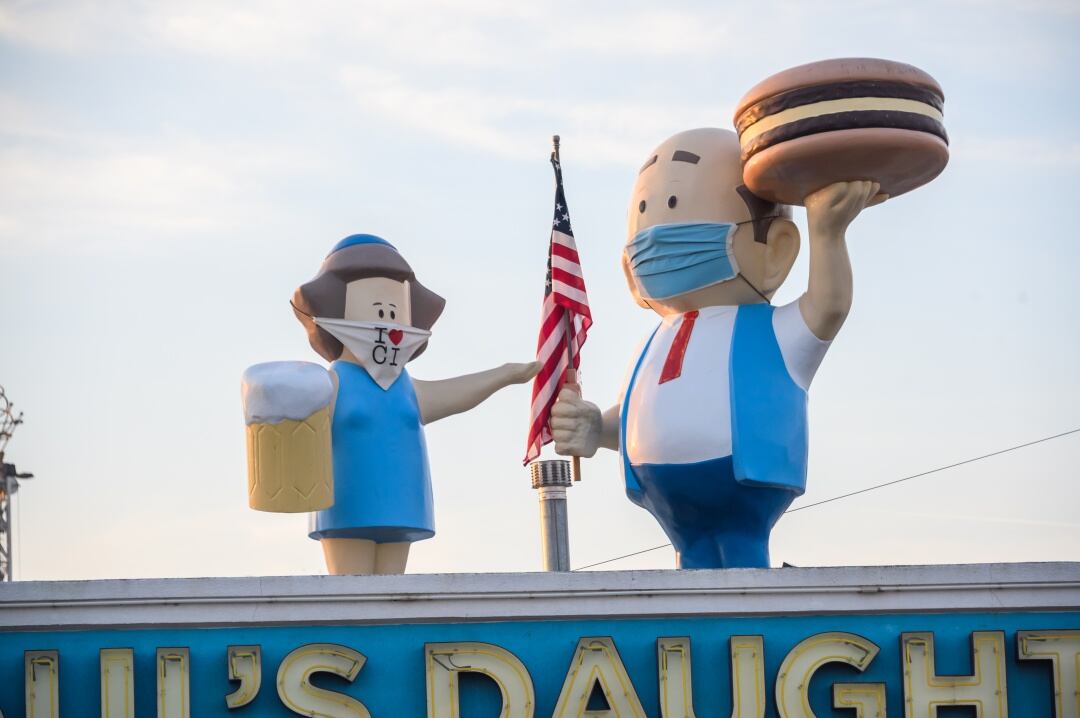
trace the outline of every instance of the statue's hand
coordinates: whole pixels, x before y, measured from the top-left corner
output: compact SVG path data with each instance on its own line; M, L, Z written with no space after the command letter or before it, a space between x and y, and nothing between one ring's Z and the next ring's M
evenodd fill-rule
M582 457L592 457L599 447L602 429L602 417L600 409L593 403L583 400L578 393L571 388L563 387L552 409L550 424L557 454Z
M879 193L880 186L877 182L861 181L840 182L829 185L807 196L804 200L811 237L842 237L848 226L864 208L884 201L888 196Z
M503 366L503 369L506 373L507 384L521 384L533 379L542 367L542 363L538 361L524 363L508 363Z

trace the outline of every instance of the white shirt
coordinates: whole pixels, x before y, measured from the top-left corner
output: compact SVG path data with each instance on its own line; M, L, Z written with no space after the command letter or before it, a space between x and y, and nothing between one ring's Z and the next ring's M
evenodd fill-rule
M701 309L692 329L679 377L661 384L659 378L673 341L683 321L683 315L665 316L642 360L628 405L625 448L632 464L674 464L691 463L725 457L732 453L728 362L737 306L715 306ZM773 326L787 371L797 385L806 390L831 343L817 338L807 326L796 301L773 310Z

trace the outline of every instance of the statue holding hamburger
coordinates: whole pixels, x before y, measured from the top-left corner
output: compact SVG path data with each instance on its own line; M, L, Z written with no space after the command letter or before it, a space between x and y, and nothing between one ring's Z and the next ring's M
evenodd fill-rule
M552 411L552 432L559 454L590 457L601 447L619 452L629 499L652 513L671 540L682 568L769 567L769 531L794 499L805 491L808 448L807 393L815 372L850 310L854 285L846 244L848 226L865 208L931 180L943 169L948 154L941 119L941 89L928 75L910 66L881 60L830 60L778 73L752 89L738 106L735 132L710 128L680 132L659 145L643 162L632 192L622 265L633 300L656 313L661 321L632 362L620 401L605 411L565 387ZM790 273L801 244L788 204L806 205L811 276L806 291L795 302L774 308L770 300Z

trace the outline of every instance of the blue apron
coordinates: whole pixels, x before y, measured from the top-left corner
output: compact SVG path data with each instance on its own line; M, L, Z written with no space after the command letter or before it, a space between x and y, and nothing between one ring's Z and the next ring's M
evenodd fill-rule
M654 515L679 553L679 565L686 568L729 567L768 567L768 533L793 499L805 491L808 440L806 415L807 395L789 376L772 324L772 305L740 305L736 316L731 345L728 376L731 408L732 456L685 464L631 464L626 449L626 432L630 400L640 367L657 331L649 338L632 372L620 412L620 452L628 498Z
M315 513L310 538L357 538L385 542L416 541L434 536L433 502L426 445L417 399L411 379L405 369L387 390L383 390L362 367L351 362L338 360L331 365L338 378L338 389L332 423L332 450L335 500L331 508Z

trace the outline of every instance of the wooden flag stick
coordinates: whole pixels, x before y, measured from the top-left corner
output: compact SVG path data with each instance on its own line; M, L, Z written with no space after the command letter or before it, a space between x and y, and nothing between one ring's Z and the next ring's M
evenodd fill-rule
M568 364L564 386L569 388L581 396L581 387L578 381L578 374L574 366L573 334L573 325L568 311L564 316L567 347L567 358ZM580 456L571 456L573 481L581 481ZM553 148L553 155L556 162L560 162L560 136L556 134L552 136Z
M578 380L578 370L573 367L573 324L570 320L569 312L564 311L563 320L566 325L566 380L562 385L581 396L581 384ZM570 463L572 470L573 479L580 483L581 477L581 457L570 457ZM551 135L552 150L551 155L558 164L558 135Z
M576 393L580 397L582 393L581 386L578 379L578 373L574 366L573 335L573 325L568 312L564 316L567 345L567 356L568 366L566 372L566 380L564 384L564 388L569 388ZM581 481L580 457L576 456L571 456L573 481Z

